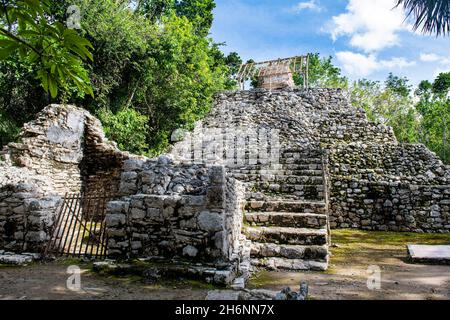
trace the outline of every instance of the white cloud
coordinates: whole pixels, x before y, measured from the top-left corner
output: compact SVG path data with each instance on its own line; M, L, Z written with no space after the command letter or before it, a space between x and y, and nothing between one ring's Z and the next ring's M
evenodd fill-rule
M336 52L336 57L342 66L343 70L350 75L358 77L364 77L369 75L376 71L383 69L404 68L409 67L415 65L415 61L409 61L404 58L400 57L395 57L388 60L380 60L373 54L363 55L365 54L356 53L348 51Z
M304 10L309 10L317 12L321 12L323 9L317 2L317 0L312 0L305 2L301 2L295 5L292 9L293 12L298 13L299 13Z
M333 17L331 22L327 25L328 31L331 35L334 41L343 36L349 36L351 45L364 51L368 54L385 48L394 46L399 44L398 32L408 27L404 24L405 16L404 11L400 8L395 8L396 0L350 0L345 13Z
M363 77L368 75L372 73L373 71L377 69L378 65L375 57L373 54L368 56L361 54L360 54L347 51L343 52L337 52L336 56L338 60L341 64L345 72L351 75L359 76Z
M379 65L383 68L406 68L414 65L417 63L414 61L409 61L404 58L400 57L395 57L388 60L381 60L379 61Z
M450 57L446 57L442 56L432 53L421 53L420 56L420 60L424 62L436 62L442 65L449 65L450 63Z
M440 56L437 55L432 53L430 54L425 53L421 53L420 56L420 60L424 62L434 62L440 60Z

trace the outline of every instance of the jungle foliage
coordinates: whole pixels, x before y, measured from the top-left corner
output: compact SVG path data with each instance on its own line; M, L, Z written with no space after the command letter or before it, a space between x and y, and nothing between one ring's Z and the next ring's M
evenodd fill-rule
M4 6L0 14L0 27L32 45L36 50L22 43L12 46L12 41L4 32L0 38L0 52L8 51L0 62L0 119L3 144L13 139L18 128L49 103L73 103L84 107L101 118L108 136L116 140L124 150L150 155L158 154L167 147L171 132L178 128L189 128L209 111L214 93L220 90L233 88L236 84L228 78L241 58L235 52L226 57L220 50L222 45L213 42L208 36L213 17L214 0L177 1L173 0L146 0L142 1L108 0L24 0L20 1L9 1L11 8L7 12L20 12L15 20L5 14ZM67 28L78 12L80 16L78 29ZM139 125L146 129L136 131ZM23 28L21 19L27 21Z

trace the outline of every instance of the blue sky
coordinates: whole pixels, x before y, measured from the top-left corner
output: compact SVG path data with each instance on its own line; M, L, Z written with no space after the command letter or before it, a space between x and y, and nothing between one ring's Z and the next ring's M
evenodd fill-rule
M404 11L398 8L393 10L396 0L258 0L216 0L215 19L211 33L215 42L226 42L225 52L237 51L244 60L252 58L257 61L287 57L312 52L318 52L323 56L332 55L334 61L350 79L366 78L376 80L384 80L390 72L402 76L407 76L414 85L424 79L433 80L439 72L450 71L450 37L437 37L413 32L408 22L404 22Z

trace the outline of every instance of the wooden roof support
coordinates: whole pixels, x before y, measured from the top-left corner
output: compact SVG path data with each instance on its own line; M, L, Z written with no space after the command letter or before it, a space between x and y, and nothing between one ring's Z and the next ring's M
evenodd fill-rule
M303 81L303 87L306 88L309 86L309 58L306 54L305 56L296 56L288 58L274 60L270 60L261 62L253 63L242 64L239 69L235 77L239 84L242 84L241 88L244 89L245 83L248 79L252 79L255 76L259 78L263 77L283 74L282 70L283 71L285 67L289 68L293 74L298 73L302 75Z

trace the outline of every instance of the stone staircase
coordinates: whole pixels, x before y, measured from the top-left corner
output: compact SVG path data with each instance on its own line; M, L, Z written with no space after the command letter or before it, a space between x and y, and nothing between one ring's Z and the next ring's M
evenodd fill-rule
M325 198L325 186L322 162L322 156L320 150L308 150L295 149L282 151L279 164L256 172L248 172L244 169L239 170L235 175L242 180L247 181L249 190L246 196L243 233L251 243L251 261L253 266L267 269L302 270L325 270L328 266L328 255L329 229L326 203Z

